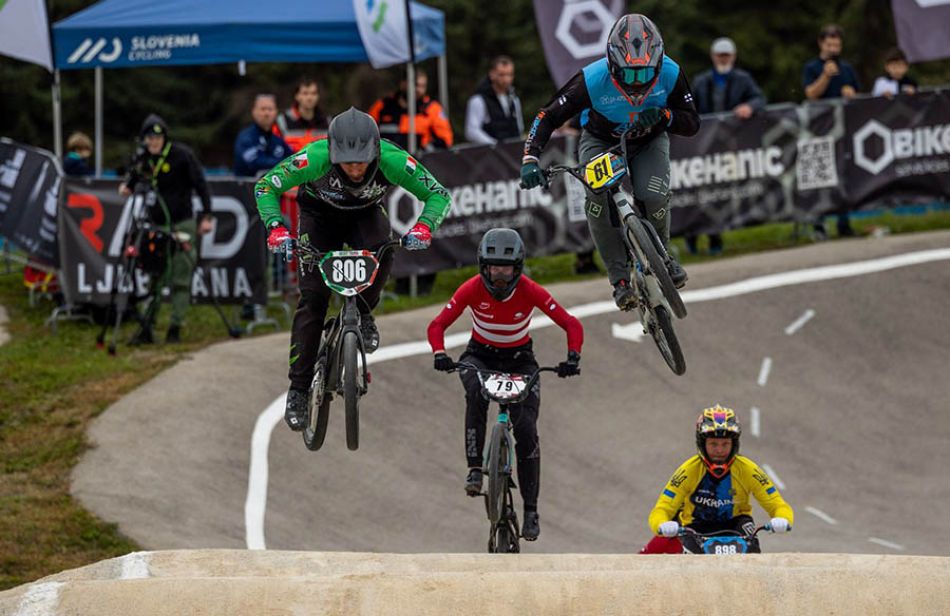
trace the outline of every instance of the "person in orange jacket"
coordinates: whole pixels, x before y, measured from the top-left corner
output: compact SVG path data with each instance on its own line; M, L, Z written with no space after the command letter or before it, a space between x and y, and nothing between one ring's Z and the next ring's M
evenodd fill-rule
M293 105L278 116L273 128L273 132L284 139L287 144L296 152L301 150L310 143L326 136L331 118L324 114L319 105L320 96L318 83L315 79L308 77L302 77L298 82L295 92Z
M453 145L453 133L447 117L441 104L426 94L428 82L427 73L421 69L416 69L416 110L415 129L417 136L419 150L430 151L436 149L447 149ZM367 112L378 122L381 136L404 148L408 146L409 121L407 95L407 82L404 78L400 83L398 91L376 101Z

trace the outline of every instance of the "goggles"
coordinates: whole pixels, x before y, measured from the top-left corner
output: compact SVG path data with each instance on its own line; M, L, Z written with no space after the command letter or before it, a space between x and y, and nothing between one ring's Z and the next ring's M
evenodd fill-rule
M653 80L657 70L653 67L643 67L641 68L621 68L621 79L625 85L646 84Z

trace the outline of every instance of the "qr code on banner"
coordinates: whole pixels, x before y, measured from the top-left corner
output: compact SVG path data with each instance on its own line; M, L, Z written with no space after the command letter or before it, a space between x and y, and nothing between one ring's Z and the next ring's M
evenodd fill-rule
M807 190L834 187L838 186L838 178L833 137L829 136L798 141L797 174L798 190Z

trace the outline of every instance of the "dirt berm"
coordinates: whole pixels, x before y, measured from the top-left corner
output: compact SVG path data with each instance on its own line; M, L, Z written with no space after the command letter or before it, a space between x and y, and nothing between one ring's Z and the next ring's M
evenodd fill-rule
M0 594L0 614L94 614L98 616L138 614L236 614L273 615L363 614L367 615L486 614L496 615L557 614L887 614L937 615L950 613L950 557L819 554L772 554L735 557L701 557L617 555L521 555L423 554L407 555L328 552L201 550L142 552L69 571Z

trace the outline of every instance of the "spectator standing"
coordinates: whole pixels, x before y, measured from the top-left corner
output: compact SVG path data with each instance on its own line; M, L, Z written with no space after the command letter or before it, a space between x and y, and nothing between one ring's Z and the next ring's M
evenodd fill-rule
M140 133L143 147L136 156L128 175L119 186L119 193L129 197L141 184L150 187L159 196L158 205L150 208L150 221L167 229L182 239L177 241L170 263L161 279L152 281L152 298L140 328L129 344L149 344L154 342L152 329L162 300L161 288L167 284L171 289L172 314L166 337L166 343L180 342L180 329L190 303L192 278L196 260L197 237L213 230L211 198L201 165L191 150L183 144L171 141L168 136L168 127L159 115L151 114L144 120ZM196 193L201 201L201 220L196 220L191 196Z
M843 31L839 26L832 24L824 27L818 35L819 56L811 60L804 66L803 76L805 96L809 100L814 100L844 97L852 99L861 88L853 66L840 58L843 47Z
M513 60L509 57L502 55L491 60L489 73L476 89L474 95L468 100L466 108L465 136L467 141L478 144L494 144L502 140L521 136L524 131L524 124L521 103L513 87L515 68Z
M89 162L93 149L93 145L89 136L82 132L74 132L69 137L67 141L67 152L63 159L63 170L67 176L89 176L94 175L94 170L90 167Z
M765 106L767 100L752 75L746 71L736 67L737 49L733 39L722 37L717 39L711 44L710 55L713 67L697 76L693 82L692 89L697 110L701 114L732 112L738 119L745 120L751 118L754 113ZM709 234L709 255L719 255L722 251L722 238L720 233ZM689 235L685 238L689 253L696 255L697 251L697 235Z
M817 41L820 55L805 64L803 74L804 92L808 100L830 99L843 97L849 99L854 97L860 89L860 84L853 66L840 58L843 47L843 31L838 25L830 24L821 29ZM848 213L844 212L837 215L837 228L840 236L854 236L855 232L850 224ZM815 238L822 241L828 237L822 221L814 223Z
M315 79L308 77L302 77L298 83L295 92L293 105L278 116L274 130L275 134L283 138L289 147L295 152L300 150L309 143L326 136L328 130L330 118L323 113L319 106L320 95L319 86Z
M271 94L257 94L252 109L252 124L239 133L234 145L234 172L236 176L256 177L273 168L279 162L291 154L292 150L285 140L273 132L277 115L276 98Z
M453 135L451 127L441 104L427 94L428 78L426 71L416 68L416 105L415 130L417 137L417 147L424 151L450 148L453 143ZM401 79L398 90L376 101L367 112L378 122L381 137L388 139L403 148L408 148L409 119L407 89L407 80Z
M903 52L897 48L893 48L886 57L884 66L885 74L876 78L871 95L891 97L898 94L915 94L918 88L918 83L907 75L909 64Z

